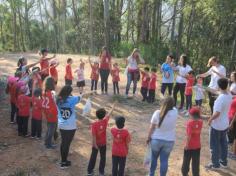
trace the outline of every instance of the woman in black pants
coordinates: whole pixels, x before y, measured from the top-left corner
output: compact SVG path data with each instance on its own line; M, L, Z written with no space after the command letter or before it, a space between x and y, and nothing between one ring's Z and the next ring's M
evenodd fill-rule
M67 167L71 166L71 161L68 161L67 158L69 151L70 145L74 136L75 132L77 128L76 123L75 107L81 100L83 95L90 95L88 94L82 94L79 96L71 96L72 90L73 90L71 86L67 85L61 89L61 90L58 96L57 102L58 110L59 110L58 115L58 125L60 130L61 136L61 145L60 149L61 155L61 169L67 168Z
M110 73L111 67L111 56L108 51L107 47L104 46L102 49L100 56L100 72L101 82L101 86L102 94L107 94L108 92L108 78Z
M178 92L180 92L181 98L181 102L179 108L179 110L182 110L184 105L184 99L185 99L184 95L186 83L186 78L185 78L189 71L193 70L192 69L187 63L187 56L183 54L180 57L179 61L179 65L176 68L177 72L178 71L176 79L176 83L174 89L173 95L175 100L175 107L177 103L177 96Z

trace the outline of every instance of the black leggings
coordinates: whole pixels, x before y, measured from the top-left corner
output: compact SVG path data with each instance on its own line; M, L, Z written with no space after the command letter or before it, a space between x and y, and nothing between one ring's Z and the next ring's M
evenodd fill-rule
M74 136L76 130L75 129L73 130L64 130L60 129L61 137L61 145L60 149L61 153L61 162L66 162L67 160L68 155L69 151L70 145Z
M126 163L126 157L112 156L112 176L124 176L125 167Z
M110 71L108 68L108 70L106 69L100 69L101 83L101 89L103 93L105 90L106 94L108 90L108 79Z
M147 101L148 99L148 89L147 88L141 87L141 92L143 99L142 101Z
M14 122L15 116L16 114L17 116L16 112L17 114L17 108L15 104L16 103L11 103L11 122Z
M211 111L212 115L213 113L213 109L214 103L216 99L216 95L212 93L208 92L209 100L209 104Z
M114 94L119 94L119 83L117 82L113 82L113 88Z
M164 96L165 94L165 92L168 87L168 92L170 97L172 95L173 83L162 83L161 88L161 92Z
M185 97L184 95L186 84L184 83L176 83L174 89L173 96L175 100L175 105L176 107L177 99L177 95L180 90L181 99L181 102L179 108L182 109L184 105L184 101Z
M98 80L91 80L91 88L92 92L93 90L97 90L97 86Z

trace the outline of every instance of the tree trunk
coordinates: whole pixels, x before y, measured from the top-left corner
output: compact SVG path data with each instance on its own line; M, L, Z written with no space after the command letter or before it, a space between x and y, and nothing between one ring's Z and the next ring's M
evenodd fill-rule
M27 46L28 46L30 50L34 48L33 47L31 43L32 43L31 40L31 34L29 20L29 14L28 16L29 9L28 4L28 0L25 0L25 17L24 15L25 23L25 36L27 36Z
M195 13L195 1L193 0L190 2L192 3L191 6L192 4L189 20L187 32L187 36L186 49L186 54L189 54L189 50L191 38L192 30L194 21Z
M62 41L61 50L64 54L66 47L65 49L66 45L66 34L65 36L66 32L66 9L67 5L66 0L62 0L62 5L61 3L62 8L61 6L62 12L62 16L61 14L62 18L62 21L61 19L62 25L61 31Z
M183 9L185 5L185 0L181 0L181 12L179 24L178 30L178 34L177 49L177 56L178 58L182 49L182 39L184 20L184 13Z
M94 53L94 48L93 33L93 25L94 23L93 18L94 20L93 11L93 4L94 4L93 0L89 0L89 15L90 19L89 23L90 37L90 54L93 55Z
M127 22L126 35L126 41L128 42L129 41L129 37L130 23L130 10L131 12L130 6L131 2L130 1L132 0L128 0L127 5L127 14L128 12L127 17Z
M104 19L105 35L105 44L109 49L110 47L110 29L109 25L110 25L109 8L109 0L104 0Z
M233 42L231 55L229 65L230 70L235 70L236 68L236 60L235 62L236 58L236 32L234 32L234 38Z
M52 0L52 5L53 17L53 21L54 33L56 34L54 34L56 50L57 52L59 49L59 37L60 39L59 35L57 17L56 1L57 0Z
M171 52L173 52L175 40L175 32L176 18L177 8L178 0L175 0L173 12L172 20L171 35Z
M22 48L23 51L25 52L26 51L24 37L23 31L22 27L23 27L21 16L21 13L20 8L18 5L17 9L19 21L19 28L20 32L19 30L20 34L20 41Z
M15 5L13 0L11 0L10 3L10 5L12 12L13 19L12 20L13 34L13 51L17 51L17 47L18 49L17 44L17 23L16 19L17 17L16 12Z

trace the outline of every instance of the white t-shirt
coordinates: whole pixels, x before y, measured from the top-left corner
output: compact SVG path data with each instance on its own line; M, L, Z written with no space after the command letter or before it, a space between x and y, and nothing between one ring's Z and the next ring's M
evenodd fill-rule
M217 82L221 77L217 74L212 71L214 70L224 76L226 76L226 70L224 66L220 65L219 66L215 67L217 66L212 66L207 73L207 75L211 75L211 78L210 83L208 87L212 89L218 89L218 86Z
M183 76L187 75L189 71L193 70L192 69L191 66L187 65L185 66L187 67L184 67L179 65L176 67L178 71L178 74L176 78L176 83L186 83L187 82L186 78L182 77Z
M203 87L198 85L196 85L192 88L194 88L195 94L195 100L200 100L204 99L204 93L205 91Z
M79 68L78 67L77 72L78 81L84 81L85 80L84 73L84 69Z
M160 110L155 111L153 115L151 120L151 124L155 124L156 126L156 127L151 137L153 139L159 139L167 141L175 141L176 125L177 118L178 116L178 112L176 108L173 108L173 110L168 111L160 127L161 128L158 128L159 118Z
M229 112L230 105L232 101L232 96L229 92L228 94L220 94L216 100L214 104L213 111L213 113L218 112L220 112L220 116L211 122L211 127L217 130L226 130L229 126L228 112Z
M236 83L232 83L230 87L230 92L234 92L235 95L236 93Z
M130 55L127 59L128 64L127 67L129 69L134 70L138 69L138 64L136 60L136 59L131 56Z

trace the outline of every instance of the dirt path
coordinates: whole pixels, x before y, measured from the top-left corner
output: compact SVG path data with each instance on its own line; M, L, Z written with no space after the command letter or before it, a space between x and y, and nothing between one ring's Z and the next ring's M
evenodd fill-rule
M17 136L16 125L10 125L9 122L10 112L8 100L7 99L0 102L0 159L0 175L3 176L13 175L52 176L82 176L86 175L86 170L91 150L89 124L88 120L85 119L79 115L84 102L78 105L78 129L77 131L71 147L69 158L72 162L73 166L66 170L60 170L58 163L60 162L59 147L55 150L46 150L43 145L43 141L38 141L27 138L25 139ZM147 134L150 119L153 112L159 107L158 103L151 105L140 102L140 96L136 98L127 100L123 98L119 98L120 101L113 115L124 115L127 120L126 126L132 133L132 140L127 161L126 170L126 176L145 176L149 172L142 165L146 147L145 146L145 141ZM177 125L177 138L175 146L170 158L168 176L179 176L182 162L184 137L185 130L184 126L186 119L182 117L179 117ZM210 159L209 147L208 146L208 127L205 121L202 136L201 167L201 176L231 176L236 175L236 162L229 159L229 169L216 172L209 172L204 169L204 165L208 163ZM12 74L14 73L17 57L22 54L2 54L0 57L0 73ZM109 96L103 95L97 95L92 98L93 106L92 114L90 118L94 118L94 112L98 107L103 106L109 110L111 103L114 99L112 92L111 77L109 80ZM57 57L60 62L58 69L60 78L58 90L64 83L64 67L65 69L66 58L71 57L74 59L73 70L79 65L79 58L85 58L88 56L76 55L58 55ZM107 162L106 167L107 176L111 174L111 136L108 130ZM86 90L89 90L90 86L90 82L89 78L90 72L89 64L86 64ZM23 53L29 59L29 63L36 61L38 58L37 54ZM120 84L121 90L121 94L124 94L124 90L126 79L122 74ZM78 94L77 88L74 88L74 95ZM109 126L113 125L115 121L111 120ZM44 123L43 133L46 129L44 121ZM96 171L98 170L96 166Z

